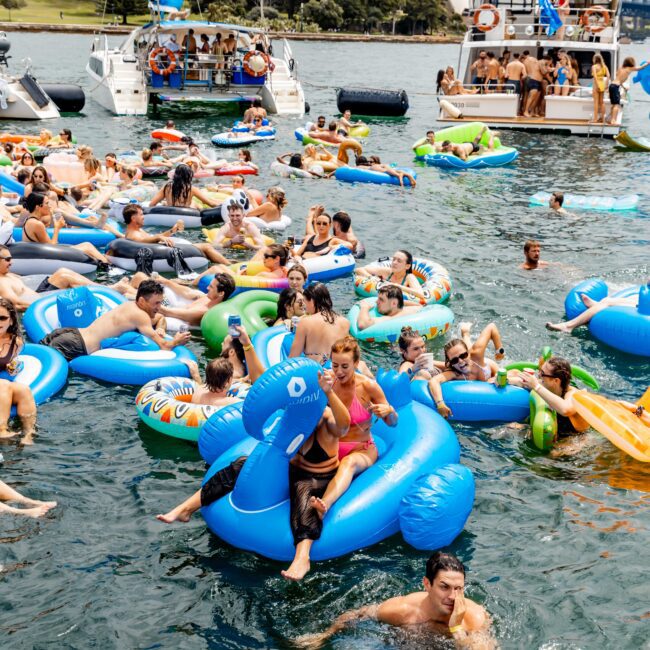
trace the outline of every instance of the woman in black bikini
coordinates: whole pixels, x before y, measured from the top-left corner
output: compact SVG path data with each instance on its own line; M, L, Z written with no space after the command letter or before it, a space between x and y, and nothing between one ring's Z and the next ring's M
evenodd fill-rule
M324 212L318 211L312 218L315 234L305 238L302 244L298 250L292 253L294 257L306 259L326 255L343 242L337 238L332 236L330 232L332 221L331 216Z
M150 206L154 206L163 201L169 206L178 207L192 207L192 201L195 198L202 203L211 207L217 207L220 203L209 196L192 184L193 176L192 169L186 164L180 164L175 170L173 179L165 184L156 194L150 202Z
M21 420L23 436L20 444L32 444L36 418L36 407L32 393L29 387L21 383L14 382L13 377L19 373L21 368L17 357L23 346L23 340L19 335L19 324L15 308L12 303L4 298L0 298L0 438L12 437L15 433L8 431L8 422L12 405L16 406L17 413Z

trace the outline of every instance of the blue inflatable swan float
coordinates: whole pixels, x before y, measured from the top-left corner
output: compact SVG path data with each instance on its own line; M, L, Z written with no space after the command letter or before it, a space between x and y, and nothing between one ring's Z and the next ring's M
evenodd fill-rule
M348 490L330 510L325 518L322 536L313 546L311 556L315 561L337 557L378 542L400 531L409 543L419 549L434 549L448 545L461 532L473 505L474 481L469 469L459 464L460 448L454 432L444 419L431 409L411 400L408 378L391 371L379 372L378 380L388 400L398 412L399 420L397 427L389 427L380 420L373 424L372 432L379 451L378 462L356 478ZM318 424L326 404L326 399L318 384L319 365L307 358L291 358L272 367L255 383L244 402L223 409L209 419L199 436L199 450L210 466L203 483L235 459L248 456L232 493L201 509L209 529L228 543L275 560L288 561L295 555L289 521L290 515L288 473L289 461Z

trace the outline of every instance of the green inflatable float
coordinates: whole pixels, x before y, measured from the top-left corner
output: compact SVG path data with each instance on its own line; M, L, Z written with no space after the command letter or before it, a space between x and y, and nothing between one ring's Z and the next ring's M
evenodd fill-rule
M210 309L203 317L201 321L201 330L206 343L212 348L220 350L222 343L228 332L228 315L239 315L243 324L251 338L256 332L266 329L269 325L268 321L272 323L277 319L277 304L279 296L277 293L263 290L253 290L240 293L226 301Z
M533 443L539 450L548 450L552 449L557 438L557 417L555 411L534 391L530 392L530 421ZM517 362L507 365L505 370L519 370L532 369L536 370L553 355L549 346L543 348L539 363L529 362ZM577 366L571 366L572 377L580 381L588 387L598 391L600 387L596 379L585 370Z

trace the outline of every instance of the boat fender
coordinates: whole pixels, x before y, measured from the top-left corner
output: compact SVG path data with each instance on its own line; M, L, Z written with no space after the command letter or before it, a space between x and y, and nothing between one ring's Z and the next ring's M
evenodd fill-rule
M441 109L441 110L445 112L448 117L454 118L458 118L462 117L462 112L455 106L450 102L446 100L442 99L438 101Z
M437 468L434 472L424 475L417 480L402 500L398 513L401 531L405 541L418 550L433 550L448 546L462 531L472 509L475 495L475 480L469 467L454 463Z

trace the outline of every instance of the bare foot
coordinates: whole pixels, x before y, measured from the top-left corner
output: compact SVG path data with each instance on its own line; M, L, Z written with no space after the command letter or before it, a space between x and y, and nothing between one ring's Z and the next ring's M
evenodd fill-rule
M571 333L573 328L572 328L565 323L559 323L555 324L548 322L545 325L547 329L553 331L557 331L567 333Z
M57 501L44 501L36 500L25 497L19 502L29 506L38 507L46 507L47 510L51 509L57 506Z
M327 512L328 508L324 501L318 497L312 496L310 498L309 505L317 511L322 520Z
M459 324L459 330L461 334L461 337L464 338L465 336L469 336L471 330L472 324L471 322L464 321Z
M23 509L15 509L15 514L19 514L25 516L33 518L37 518L41 517L47 513L53 506L44 503L44 504L33 508Z
M585 305L588 309L589 308L593 307L596 303L596 301L591 298L586 294L584 293L580 293L582 294L579 294L582 301Z
M34 444L33 437L32 435L26 435L21 439L19 444L23 446L30 446Z
M126 293L126 292L130 286L128 277L124 277L110 287L122 294Z
M296 558L287 570L281 571L281 575L286 579L292 581L301 581L310 569L310 563L308 559Z
M0 438L10 438L15 436L18 435L18 432L10 431L5 427L1 429L0 430Z
M192 513L185 508L181 505L182 506L178 506L165 514L157 514L156 519L164 523L170 524L176 522L176 521L180 522L185 523L189 522Z

